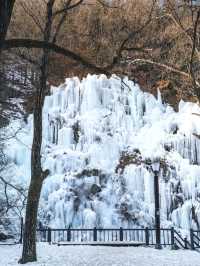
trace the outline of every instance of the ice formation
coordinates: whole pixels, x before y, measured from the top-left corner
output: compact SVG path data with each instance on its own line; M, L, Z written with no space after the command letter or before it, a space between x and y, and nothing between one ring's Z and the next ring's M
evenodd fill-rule
M163 104L159 91L157 98L150 94L142 91L139 86L126 78L122 80L115 75L108 79L105 75L89 75L81 81L77 78L68 78L60 87L51 87L51 95L46 97L43 112L43 138L42 157L43 169L50 169L50 174L44 183L41 199L40 210L40 219L55 228L82 227L89 228L96 227L121 227L152 226L154 222L154 192L153 183L154 179L152 171L144 160L159 158L164 162L160 174L160 188L161 218L163 226L174 226L187 230L191 227L198 228L200 221L200 211L199 207L200 191L200 109L197 104L181 101L179 105L179 111L175 112L169 105ZM17 140L8 142L7 152L12 162L12 168L18 180L27 180L30 175L30 150L32 135L32 115L23 129L18 135Z

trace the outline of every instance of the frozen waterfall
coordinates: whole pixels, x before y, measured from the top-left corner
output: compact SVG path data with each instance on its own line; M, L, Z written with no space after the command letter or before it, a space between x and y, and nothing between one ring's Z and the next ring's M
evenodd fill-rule
M200 117L200 107L196 104L180 101L178 113L166 104L162 103L160 92L157 99L152 95L141 90L138 85L126 78L122 80L114 75L109 79L105 76L89 75L81 81L77 78L68 78L60 87L52 87L50 96L46 96L43 112L43 138L42 157L43 169L50 169L50 174L46 180L43 187L40 208L40 219L51 226L60 228L77 227L91 228L95 226L100 227L120 227L151 226L154 222L154 205L153 174L145 164L140 162L148 158L152 159L156 157L165 160L166 164L160 175L160 189L161 217L163 226L176 226L186 230L191 227L198 228L200 221ZM26 125L17 140L8 142L7 151L15 171L16 177L26 181L30 175L30 149L32 138L32 116L30 116Z

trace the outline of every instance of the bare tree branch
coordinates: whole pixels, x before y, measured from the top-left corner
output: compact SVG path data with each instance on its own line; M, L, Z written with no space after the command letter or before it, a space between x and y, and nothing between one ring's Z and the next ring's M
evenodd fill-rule
M76 3L72 4L71 5L72 0L68 0L67 2L62 9L55 11L53 15L54 17L58 15L62 14L62 13L72 9L78 6L84 2L84 0L78 0Z
M188 27L186 30L184 27L182 24L182 23L178 15L175 16L172 12L172 14L168 13L166 13L160 18L164 18L167 17L173 21L174 22L176 26L178 26L188 39L190 42L192 46L193 44L193 39L189 33L188 34L189 30ZM195 47L195 51L198 57L199 62L200 60L200 51L196 48L198 47Z
M21 194L26 198L26 195L24 194L24 190L21 188L14 185L7 181L1 176L0 177L0 181L2 182L7 186L9 186Z
M36 40L32 39L11 39L7 40L3 41L5 42L0 42L0 49L5 50L7 50L13 48L17 48L24 47L28 49L34 48L41 49L48 49L56 53L61 54L69 58L78 62L82 65L99 73L102 73L110 75L110 74L109 70L118 62L117 59L119 58L114 58L112 63L109 65L105 67L99 67L89 61L83 57L67 49L61 47L55 44L43 41Z
M57 36L58 36L62 26L67 16L67 12L69 10L64 11L61 17L60 21L59 21L54 34L52 42L53 43L55 44L57 40ZM71 0L67 1L70 2L70 1Z
M180 70L173 66L170 66L165 64L159 63L148 59L144 59L142 59L144 58L138 59L130 60L129 63L132 64L147 64L156 66L160 68L163 68L170 72L180 75L187 79L191 81L191 75L188 73ZM199 86L200 86L200 83L197 81L195 81L196 85Z
M119 6L116 6L112 5L111 1L108 3L104 2L106 1L100 0L95 0L99 3L104 7L109 8L119 8Z
M21 7L22 7L25 12L26 13L31 17L35 24L39 29L41 32L42 33L44 33L44 30L41 24L40 23L40 22L31 9L27 7L27 3L23 2L20 2Z
M147 19L143 25L138 29L129 33L127 38L123 40L121 44L117 53L117 56L120 57L121 57L121 55L124 50L125 49L127 50L127 48L125 48L127 46L128 42L132 40L137 34L142 32L148 25L151 21L152 19L152 15L155 7L156 1L157 0L153 0L152 3L151 9L150 10L149 15Z
M196 88L196 80L195 75L193 69L194 58L196 47L197 31L199 21L200 17L200 10L198 10L194 26L193 35L193 42L191 55L190 64L190 72L193 82L194 88Z

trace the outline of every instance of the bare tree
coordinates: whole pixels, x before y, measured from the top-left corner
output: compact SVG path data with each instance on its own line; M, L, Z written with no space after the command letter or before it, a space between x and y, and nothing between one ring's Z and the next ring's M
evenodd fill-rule
M15 1L16 0L0 0L0 42L4 40L5 40L9 25L11 18L14 5Z
M48 88L47 84L48 74L49 54L50 52L48 48L44 47L43 49L41 61L40 66L40 82L39 86L36 91L34 114L34 130L32 147L31 160L31 180L29 188L26 211L25 230L24 230L22 258L20 259L20 263L24 264L25 263L37 260L36 251L36 235L37 217L39 201L43 182L47 176L49 172L48 170L44 171L42 170L41 159L42 131L42 110L45 96L48 92ZM68 10L76 7L81 4L84 0L81 0L73 4L71 0L64 2L64 6L62 10L57 11L54 13L55 0L48 0L46 6L46 20L44 29L43 34L43 39L45 43L49 42L53 44L55 43L61 27L65 19ZM56 27L56 32L52 35L52 27L54 18L57 14L61 14L61 17Z
M1 133L5 130L1 129L0 134L0 184L1 188L0 191L0 202L1 200L0 215L2 219L5 215L7 216L10 211L16 215L20 217L22 216L22 211L24 210L25 204L27 197L26 195L27 193L26 189L20 185L14 184L17 183L12 180L13 179L9 180L3 176L10 167L9 162L10 164L10 162L7 156L4 151L5 150L4 143L5 142L11 139L16 138L18 133L20 129L17 130L11 134L5 134ZM14 193L10 194L10 191L14 191Z
M178 74L185 76L189 80L192 85L191 89L192 89L191 93L196 96L200 101L200 87L199 70L196 66L200 64L200 37L199 33L200 27L199 28L200 20L200 6L195 3L195 1L187 0L178 1L178 2L171 0L165 0L166 7L165 8L163 17L167 18L177 27L179 35L182 33L190 47L189 58L187 64L187 71L183 71ZM187 51L183 51L184 53Z
M1 196L0 200L1 202L0 214L1 218L8 215L9 211L10 211L19 217L22 217L22 212L24 211L26 199L27 199L26 193L26 189L24 187L17 185L12 184L14 183L8 181L3 177L0 174L0 183L2 187ZM15 193L15 197L9 193L13 190Z

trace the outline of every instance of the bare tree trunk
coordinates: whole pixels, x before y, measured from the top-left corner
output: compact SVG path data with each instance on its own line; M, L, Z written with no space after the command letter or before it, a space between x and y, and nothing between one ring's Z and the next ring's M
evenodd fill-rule
M190 73L194 90L195 93L198 99L200 99L200 86L197 86L196 78L195 74L194 65L194 59L197 43L198 32L198 28L200 17L200 8L197 12L196 18L195 21L193 28L193 34L192 39L193 41L191 54L190 65Z
M5 40L7 32L10 22L13 9L15 1L16 0L0 0L0 42Z
M48 171L44 172L42 171L41 160L42 133L42 109L44 101L45 94L44 93L46 86L46 76L42 70L40 80L40 87L37 91L35 106L34 113L34 128L32 148L31 161L31 180L28 195L26 210L26 215L24 235L22 258L19 262L23 264L29 262L37 260L36 251L36 236L37 218L38 208L41 191L42 185L44 178L48 175ZM45 71L45 65L44 68Z
M41 164L41 157L42 135L42 109L44 101L46 85L46 63L42 63L44 64L41 69L40 85L40 89L37 90L36 100L34 112L34 129L32 149L31 160L31 180L29 189L28 196L26 211L26 215L24 235L22 258L19 262L23 264L29 262L37 260L36 251L36 237L37 217L39 201L42 187L43 181L48 174L48 171L43 172Z
M36 93L36 99L34 111L34 130L32 147L31 162L31 180L29 188L26 212L25 226L23 238L23 248L22 257L19 262L23 264L28 262L37 261L36 250L36 236L37 218L38 208L41 191L42 185L44 180L48 174L48 170L44 172L42 169L41 162L42 131L42 109L47 88L47 77L46 72L47 68L46 53L43 56L43 62L41 67L40 86Z
M25 225L22 257L19 262L22 264L29 262L37 261L36 248L36 236L37 218L39 202L43 181L48 174L48 170L43 172L41 164L41 157L42 135L42 110L46 93L47 93L47 80L48 72L49 50L44 48L41 63L41 69L40 82L39 87L36 92L36 101L34 111L34 130L32 147L31 166L31 181L29 189L26 211L26 216ZM51 36L52 16L52 10L55 0L49 0L47 6L47 12L46 25L44 33L44 41L49 41Z
M28 262L35 261L37 260L36 251L36 234L35 234L37 222L37 210L39 203L39 199L42 185L38 177L38 182L36 179L32 180L29 188L28 199L27 203L26 216L25 229L23 237L24 240L23 245L23 250L22 257L19 262L19 263L23 264Z

